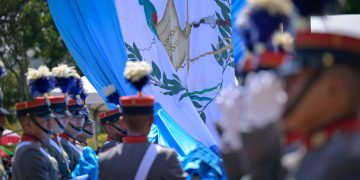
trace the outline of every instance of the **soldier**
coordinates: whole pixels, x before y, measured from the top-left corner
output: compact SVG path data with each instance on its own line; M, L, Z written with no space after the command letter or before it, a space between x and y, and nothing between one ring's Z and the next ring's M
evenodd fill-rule
M96 153L91 147L87 145L86 140L93 137L95 129L94 128L94 121L89 118L89 112L86 106L83 111L84 113L85 121L83 129L83 132L77 136L77 147L82 150L82 155L79 160L79 162L74 169L71 174L72 177L84 177L86 176L88 180L97 180L98 178L98 162Z
M251 156L242 152L243 148L242 139L239 131L247 131L268 125L268 122L261 121L266 117L266 119L277 120L280 118L282 108L277 103L273 103L273 99L277 98L278 89L282 89L281 81L277 77L274 70L281 65L293 51L293 39L290 33L288 32L291 13L294 12L291 1L285 0L276 1L266 0L254 0L249 2L245 11L242 11L236 28L244 40L244 44L247 50L245 58L242 62L237 65L236 71L240 85L223 90L217 100L223 113L223 117L219 122L219 126L222 134L220 146L225 167L227 171L227 178L232 179L239 179L246 174L251 174L253 179L266 179L269 175L262 176L264 167L273 167L273 161L268 161L256 164L251 164ZM264 92L262 97L252 98L247 95L254 92ZM252 115L259 119L256 123L251 124L247 123L252 119ZM256 158L257 152L262 148L256 149L250 151ZM254 78L261 77L261 82L252 83ZM255 107L258 113L253 113L253 109L247 107ZM284 97L286 93L279 91ZM241 118L246 120L239 122ZM263 90L265 86L268 90ZM253 144L261 144L257 142Z
M289 96L289 102L284 114L284 126L287 131L294 132L303 132L306 136L305 140L307 151L300 166L295 174L296 179L360 179L360 173L358 169L360 163L360 152L359 148L360 132L360 98L359 94L360 90L360 47L360 40L352 37L329 33L315 33L303 32L298 34L296 44L296 56L294 60L289 62L288 66L284 66L286 81L286 89Z
M123 142L123 137L125 137L127 133L123 125L120 124L122 124L123 118L119 107L115 109L107 112L102 113L98 115L98 119L100 119L101 123L101 124L104 128L108 136L106 141L102 146L100 152L104 152L110 149L118 144Z
M266 179L281 179L285 178L304 179L360 179L360 173L358 169L360 163L360 152L359 148L360 132L360 101L359 97L360 87L360 39L333 33L299 32L295 40L296 56L285 64L279 71L285 81L285 89L288 95L288 99L283 117L282 126L278 126L276 122L262 128L254 129L250 132L243 132L242 137L244 158L242 162L248 162L246 171L253 178ZM290 143L296 150L281 156L281 150L287 147L281 142L283 130L286 134L297 133L299 138L295 140L301 144ZM245 98L241 99L234 105L242 107L241 113L246 113ZM246 98L257 99L266 94L255 93ZM259 114L258 107L249 109L255 114ZM244 127L246 119L242 118L239 125ZM259 79L253 79L255 84L260 82ZM256 92L261 92L263 87L259 87ZM251 120L257 120L254 115Z
M82 133L77 136L78 147L81 149L86 146L87 146L86 140L92 138L94 135L95 129L94 122L89 116L89 111L87 107L85 107L83 111L84 111L84 115L85 121L84 126L82 132Z
M68 103L68 108L72 116L71 117L68 123L66 124L64 133L60 134L60 142L63 147L65 151L68 155L70 160L70 170L73 171L79 160L81 155L82 155L82 151L76 146L76 137L80 134L82 133L82 129L83 129L85 119L82 110L84 107L83 101L79 99L70 99Z
M99 161L99 179L117 179L120 177L124 179L185 179L185 175L182 170L175 151L171 149L162 147L149 143L147 136L150 130L153 120L153 111L154 97L150 96L143 96L141 92L142 87L148 82L148 74L151 71L149 65L144 62L128 62L125 72L126 78L136 87L139 92L139 96L128 96L120 98L125 124L127 125L128 135L124 138L124 142L109 150L100 154Z
M44 145L48 151L49 154L57 160L61 177L60 179L67 179L71 176L69 176L70 172L69 165L70 161L68 155L67 155L59 141L59 139L57 135L62 133L64 132L64 128L68 122L68 120L71 115L68 110L67 108L67 104L66 99L64 96L50 96L49 100L51 104L51 109L53 113L55 116L55 121L53 121L52 125L54 133L49 140Z
M51 112L49 102L45 99L38 99L33 101L27 102L17 103L16 105L17 115L24 133L21 142L17 145L14 156L13 160L12 173L12 178L15 180L27 179L31 177L33 179L58 179L59 176L58 171L58 166L56 160L47 153L43 146L53 132L50 129L50 125L51 121L54 121L54 117Z

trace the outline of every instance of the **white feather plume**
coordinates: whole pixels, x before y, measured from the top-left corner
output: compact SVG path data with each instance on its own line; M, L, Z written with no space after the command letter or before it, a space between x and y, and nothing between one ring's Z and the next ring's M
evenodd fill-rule
M125 70L124 72L124 76L129 80L132 82L134 82L138 81L142 78L149 74L152 70L150 66L147 62L143 61L137 61L135 62L131 61L127 61Z
M108 96L116 91L116 90L115 86L111 84L112 85L106 86L107 87L103 88L103 93L104 91L105 96Z
M49 69L45 66L41 66L37 69L31 68L28 69L27 76L27 81L32 80L39 79L39 78L51 76L52 74Z
M272 42L274 46L279 46L283 47L286 52L292 52L293 50L293 44L294 40L290 33L286 32L277 32L273 35L272 40Z
M56 67L52 68L52 72L54 76L58 77L62 77L66 78L71 77L80 78L80 77L73 66L71 67L70 67L65 64L60 64Z
M283 14L289 16L293 13L293 5L291 1L289 0L249 0L248 2L250 6L263 8L268 10L267 11L271 14L275 14L278 13Z

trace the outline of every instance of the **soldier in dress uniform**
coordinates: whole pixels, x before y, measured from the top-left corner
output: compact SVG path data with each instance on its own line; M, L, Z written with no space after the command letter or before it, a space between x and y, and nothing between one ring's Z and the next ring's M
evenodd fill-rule
M94 136L95 130L94 121L90 119L89 115L89 111L87 107L83 109L85 121L82 133L78 135L76 141L77 147L81 150L82 154L77 165L76 165L74 170L71 172L72 177L87 176L87 180L97 180L98 178L98 159L95 151L87 144L86 140L91 138Z
M296 49L296 57L285 66L282 71L286 78L286 88L289 99L287 107L284 114L284 126L287 131L294 132L300 132L305 135L303 139L306 146L306 153L295 174L296 179L360 179L360 173L358 169L360 163L360 95L360 39L344 35L332 33L323 33L301 32L297 34Z
M228 179L239 179L246 174L251 174L253 179L266 179L268 175L263 176L263 171L264 167L273 167L273 162L269 161L258 164L252 163L249 155L243 152L242 139L239 132L260 128L255 126L269 125L261 119L273 119L278 120L281 115L278 104L272 100L278 97L282 97L276 94L278 89L282 89L281 83L274 70L281 65L293 51L293 38L289 31L289 23L291 14L294 10L290 0L277 1L267 0L253 0L247 4L246 10L241 12L241 16L237 16L240 20L236 27L242 38L247 51L244 60L237 65L236 72L239 81L239 85L224 89L217 101L223 111L223 117L219 122L219 126L222 134L220 143L219 143ZM261 120L248 127L248 122L253 119L252 115ZM263 95L256 98L250 97L251 93L258 93ZM261 148L250 151L255 155ZM259 79L260 76L261 81L253 83L255 78ZM242 103L243 97L247 97L247 102ZM246 119L245 122L238 122L241 118ZM257 109L257 113L253 113L253 107Z
M81 150L83 146L84 147L88 145L87 144L86 140L91 138L93 137L95 132L95 128L94 124L95 122L91 119L90 119L89 115L89 111L87 107L85 107L83 111L84 113L84 118L85 120L83 129L81 135L80 133L77 137L78 146L79 146Z
M136 87L139 92L139 96L127 96L120 99L124 117L124 121L127 126L128 134L124 139L124 143L121 143L115 147L99 155L99 179L107 180L112 179L136 179L185 179L186 174L182 170L175 151L171 149L162 147L149 143L147 136L150 130L153 120L153 111L154 97L150 96L143 96L141 92L142 87L148 82L148 74L151 71L149 65L145 62L128 62L125 72L126 78Z
M65 127L68 122L68 120L71 115L68 110L67 105L66 98L63 96L51 96L50 95L49 100L51 104L51 109L52 111L55 116L55 121L53 121L52 125L54 133L49 140L44 145L48 151L49 154L57 160L61 177L60 179L67 179L69 178L70 170L69 165L70 161L68 156L59 141L58 134L60 134L64 132Z
M81 149L79 149L76 145L76 137L83 132L82 131L85 122L83 110L84 106L84 102L80 99L76 98L68 101L68 109L72 115L69 121L65 127L65 129L64 133L60 134L60 142L63 147L65 151L68 155L70 160L70 170L73 171L79 160L82 153Z
M18 103L16 105L17 115L24 133L21 141L17 146L13 157L12 176L13 180L30 179L28 178L37 179L58 179L59 175L58 170L58 166L56 160L48 154L46 150L42 147L49 138L52 133L50 129L50 121L54 121L54 117L50 109L50 105L46 99L38 99L33 101Z
M122 114L120 108L115 109L107 112L101 113L98 115L98 119L100 119L101 124L104 128L108 136L106 141L102 146L100 152L104 152L110 149L118 144L123 142L123 137L125 137L127 133L126 129L122 126L120 122L124 121L123 120Z
M248 132L242 132L242 148L244 155L243 162L247 163L248 167L246 171L252 178L259 177L270 179L360 179L359 167L360 163L360 93L360 39L343 34L339 31L318 33L306 31L301 31L296 35L295 46L296 55L280 68L279 73L285 81L285 88L288 98L281 122L274 122L270 125ZM285 137L289 138L287 144L294 145L290 141L299 143L294 151L284 155L281 151L287 146L280 140ZM245 119L239 119L241 127L245 124ZM260 98L253 95L252 99ZM258 113L254 107L253 112Z

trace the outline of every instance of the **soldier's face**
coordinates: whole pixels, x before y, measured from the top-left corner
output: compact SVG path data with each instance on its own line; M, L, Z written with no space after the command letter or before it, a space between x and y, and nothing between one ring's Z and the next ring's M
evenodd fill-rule
M92 133L93 135L95 132L95 127L93 123L86 123L84 127L85 131L86 129L87 131ZM91 138L92 136L87 133L85 133L89 136L86 138Z
M124 134L117 129L115 128L116 127L118 128L123 129L120 124L118 120L117 122L113 123L111 127L109 124L108 127L108 131L110 135L115 137L117 138L121 138L125 136L125 134ZM113 125L114 126L116 126L114 128Z
M65 127L68 122L69 117L66 116L58 113L54 113L54 114L56 118L63 127ZM54 119L53 123L52 124L53 128L55 133L59 133L58 134L63 132L65 130L61 128Z
M52 124L53 118L49 117L40 117L36 116L35 118L34 116L35 121L37 121L41 126L47 130L52 131ZM33 123L32 126L32 127L34 134L40 135L38 136L41 138L49 138L50 136L51 135L47 133L42 130Z
M308 89L303 97L296 105L293 111L287 115L284 119L284 126L286 130L293 131L304 131L306 132L314 130L318 128L323 124L324 114L328 113L327 110L331 105L331 103L329 100L333 98L329 94L329 80L328 75L324 74ZM313 75L312 71L308 70L304 70L293 76L288 78L286 82L286 89L288 96L288 103L291 103L303 90L305 85L309 79Z
M81 117L72 117L70 121L71 122L73 126L81 128L84 126L85 120L83 116L79 116Z

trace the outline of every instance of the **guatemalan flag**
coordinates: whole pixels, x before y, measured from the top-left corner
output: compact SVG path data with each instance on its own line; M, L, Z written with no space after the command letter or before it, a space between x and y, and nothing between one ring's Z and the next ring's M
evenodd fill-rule
M126 81L122 74L127 60L134 61L146 61L153 66L149 85L145 87L144 94L154 95L156 99L155 112L155 121L149 136L150 141L177 149L184 170L191 174L195 172L205 178L220 179L225 177L221 160L217 151L218 138L215 129L215 123L219 116L219 111L214 101L222 88L234 83L234 61L231 40L230 0L106 0L102 1L94 0L49 0L49 7L55 23L65 43L81 70L93 85L101 96L105 99L102 89L107 86L113 84L121 95L129 95L137 93ZM114 108L111 104L107 104L110 108Z

